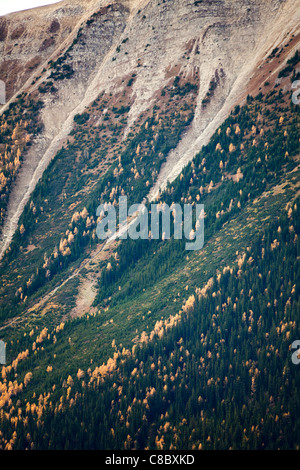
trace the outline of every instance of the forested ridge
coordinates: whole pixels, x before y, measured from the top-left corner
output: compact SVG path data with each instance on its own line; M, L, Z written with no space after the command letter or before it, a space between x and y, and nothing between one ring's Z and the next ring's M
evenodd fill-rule
M228 267L211 279L205 289L199 289L187 300L179 317L169 324L160 320L155 326L153 335L131 353L117 355L115 370L106 377L90 372L69 380L67 393L61 401L61 406L54 409L42 395L39 400L42 410L26 414L27 418L15 421L14 448L56 449L296 449L300 438L299 423L300 404L298 391L300 378L298 367L291 362L291 344L300 335L297 317L299 310L299 288L297 284L299 277L299 199L295 204L258 237L233 267ZM12 423L2 414L2 432L5 436L10 432Z

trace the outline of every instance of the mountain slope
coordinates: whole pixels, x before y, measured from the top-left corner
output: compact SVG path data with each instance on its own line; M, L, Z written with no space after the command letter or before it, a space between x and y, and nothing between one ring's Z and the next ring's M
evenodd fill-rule
M0 118L4 181L1 209L4 217L3 235L7 237L0 269L0 335L7 343L7 364L2 370L0 405L1 448L109 448L114 449L297 448L299 438L299 414L297 370L291 361L291 343L299 337L297 314L299 299L297 286L299 249L299 107L292 102L292 82L299 78L299 41L296 4L291 2L244 2L238 10L233 2L177 2L141 2L105 4L82 2L85 9L74 27L74 35L62 54L50 60L43 75L8 104ZM186 252L184 241L127 240L105 244L96 239L96 210L100 202L110 202L117 207L119 195L128 195L129 204L158 198L162 202L205 204L205 245L201 251ZM51 6L51 19L59 10ZM15 218L10 218L14 206Z
M158 321L148 340L137 346L133 352L115 349L114 359L106 366L85 370L79 369L77 375L68 376L59 406L51 403L53 394L41 396L36 407L31 404L30 421L20 419L16 427L18 435L10 442L16 448L49 449L136 449L174 450L223 449L296 449L299 441L299 395L295 392L299 386L299 374L291 359L290 343L300 330L296 323L300 300L295 291L299 270L293 260L299 255L299 241L295 242L295 232L289 231L289 224L299 221L299 200L291 218L285 213L263 233L263 242L261 237L254 240L247 254L235 267L224 269L223 273L213 277L208 286L189 298L182 312L167 321ZM272 247L274 232L278 232L278 227L284 227L278 236L276 248ZM5 437L9 435L9 423L4 421L2 427ZM278 272L283 280L278 282Z
M155 196L160 186L164 186L167 180L178 175L181 169L208 140L235 104L247 95L247 83L264 58L276 47L283 45L298 32L299 16L298 4L292 1L242 2L238 7L231 1L201 3L189 1L179 2L177 6L172 2L117 2L112 5L103 1L99 10L99 2L82 2L72 7L66 2L35 10L33 14L15 14L4 18L3 48L4 53L12 47L9 18L19 20L24 29L31 28L32 20L40 25L36 31L45 31L48 38L53 21L63 22L59 31L66 31L63 21L67 21L70 33L67 38L58 36L51 47L51 54L32 77L34 84L17 90L35 93L40 89L44 106L41 112L44 131L33 138L33 145L24 157L24 163L18 171L18 180L13 189L3 230L2 255L7 247L16 228L18 220L39 178L71 130L74 114L81 112L103 92L116 93L134 72L137 76L133 86L133 98L124 132L125 137L139 115L155 103L156 95L170 79L180 73L184 78L195 77L199 83L199 91L193 124L178 148L170 156L167 163L151 193L151 197ZM21 38L21 58L25 57L24 48L34 55L33 43L38 48L43 40L39 37L34 39L28 30ZM24 83L24 77L20 74L15 83ZM64 81L59 70L64 70ZM45 28L45 22L49 22L49 27ZM208 91L213 86L213 92Z

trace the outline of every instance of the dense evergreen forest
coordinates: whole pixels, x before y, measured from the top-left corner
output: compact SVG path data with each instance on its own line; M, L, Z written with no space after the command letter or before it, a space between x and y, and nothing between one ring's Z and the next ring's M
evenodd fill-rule
M300 383L299 369L292 361L291 343L300 335L297 317L299 310L299 236L300 208L298 199L289 211L283 211L280 217L254 241L234 268L229 267L210 279L207 286L189 297L180 315L180 322L176 317L170 322L157 322L151 339L136 347L132 355L117 355L116 370L104 379L100 373L79 376L76 380L69 379L67 394L55 410L42 395L38 401L45 410L28 413L26 418L15 422L14 448L55 449L295 449L300 441L299 421L300 401L298 390ZM8 435L13 423L4 419L2 423L2 434Z

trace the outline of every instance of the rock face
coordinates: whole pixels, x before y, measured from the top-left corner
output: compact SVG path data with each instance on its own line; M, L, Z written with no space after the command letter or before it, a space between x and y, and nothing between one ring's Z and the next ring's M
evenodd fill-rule
M3 112L18 93L22 91L32 92L37 89L42 95L45 105L42 111L44 130L36 139L26 157L11 194L6 221L3 228L2 252L6 249L25 204L47 165L72 129L74 115L83 112L86 107L103 92L115 93L125 87L132 74L136 76L132 90L134 101L129 113L125 136L140 114L155 103L163 86L171 79L180 74L187 78L199 76L199 91L194 121L177 148L171 152L154 188L150 192L150 198L154 198L160 188L178 175L182 168L208 140L233 107L244 99L248 92L249 84L263 61L275 47L279 47L291 37L296 37L299 32L300 0L203 0L123 0L117 1L100 0L65 1L46 7L13 14L0 18L0 78L6 83L9 102L1 108Z
M46 7L11 14L0 18L0 46L1 62L0 71L1 79L6 82L8 98L12 97L34 73L41 69L41 67L47 60L63 43L72 33L77 23L81 20L85 10L84 6L77 2L73 2L73 7L68 3L62 9L61 5L53 5Z

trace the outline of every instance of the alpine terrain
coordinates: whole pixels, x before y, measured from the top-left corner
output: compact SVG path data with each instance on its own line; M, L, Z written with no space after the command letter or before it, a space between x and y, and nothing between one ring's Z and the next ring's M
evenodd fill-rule
M300 334L299 261L300 199L299 137L300 73L300 0L64 0L59 3L0 17L0 77L2 88L0 111L0 392L0 450L78 449L135 450L300 449ZM170 218L170 237L162 227L157 240L148 226L145 237L123 237L121 218L116 219L120 233L101 240L98 229L104 215L99 206L117 211L125 197L129 206L146 208L150 220L155 208ZM196 228L179 240L174 227L178 206L194 209L203 204L204 247L188 251L186 242L194 239ZM128 215L131 226L138 221L136 212ZM177 211L168 210L175 203Z

